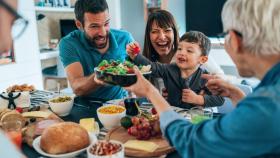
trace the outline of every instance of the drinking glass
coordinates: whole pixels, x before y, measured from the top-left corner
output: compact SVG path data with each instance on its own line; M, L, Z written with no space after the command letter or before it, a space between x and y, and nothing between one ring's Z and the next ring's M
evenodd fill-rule
M140 111L139 112L140 101L136 98L126 98L124 101L125 106L126 110L126 114L130 116L134 116L138 115Z
M8 121L4 121L2 124L3 129L8 138L20 149L21 149L22 141L22 133L21 131L22 125L21 121L15 120L10 120Z
M212 119L213 115L213 113L212 109L203 109L199 107L193 107L195 108L191 108L189 112L191 116L191 121L193 124L197 124L203 121L210 119Z

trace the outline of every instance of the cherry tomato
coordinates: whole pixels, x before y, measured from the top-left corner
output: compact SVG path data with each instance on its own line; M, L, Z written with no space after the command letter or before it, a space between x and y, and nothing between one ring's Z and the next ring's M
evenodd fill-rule
M98 69L103 70L107 67L103 66L102 66Z
M134 54L139 54L140 52L140 47L137 46L133 48Z
M133 74L134 72L133 68L128 68L127 71L128 74Z
M154 115L158 114L157 113L156 109L154 107L151 109L151 113Z

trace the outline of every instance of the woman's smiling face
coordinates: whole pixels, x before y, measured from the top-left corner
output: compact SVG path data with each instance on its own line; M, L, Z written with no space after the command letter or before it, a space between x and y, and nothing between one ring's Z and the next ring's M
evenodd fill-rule
M152 27L150 33L150 37L151 43L153 47L159 55L160 56L165 56L169 54L171 52L174 41L174 33L172 28L171 27L167 28L163 28L159 27L156 21L155 20L152 24Z

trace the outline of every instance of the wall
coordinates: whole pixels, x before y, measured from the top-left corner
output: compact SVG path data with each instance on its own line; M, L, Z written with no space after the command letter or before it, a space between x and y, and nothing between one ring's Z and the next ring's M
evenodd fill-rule
M167 10L172 13L174 17L178 27L179 31L179 35L182 36L186 31L186 26L185 9L185 0L170 0L168 1Z
M228 54L225 50L226 49L220 48L222 49L214 49L212 48L210 52L210 53L209 57L210 56L215 60L217 64L221 66L221 67L225 73L226 74L235 76L239 76L237 69L235 65L232 60Z
M14 41L16 63L5 65L0 65L0 72L1 76L0 79L0 91L5 90L9 86L16 84L21 84L25 83L34 85L38 89L43 89L41 70L39 55L38 40L37 35L33 33L37 31L34 8L32 0L19 0L19 11L22 15L28 19L29 23L27 29L22 36L18 39Z
M121 27L121 11L120 0L107 0L108 5L109 9L110 17L110 27L113 28L120 29Z
M128 31L128 32L132 33L133 36L135 40L139 42L142 47L143 47L144 41L144 32L146 23L144 21L144 13L143 0L120 0L121 12L121 28Z
M144 41L144 36L146 23L144 20L144 11L143 0L120 0L121 12L121 25L122 29L129 31L133 36L135 40L139 42L142 47L143 47ZM185 0L168 0L166 9L172 13L177 23L179 30L179 35L181 35L185 32L186 28L185 11Z

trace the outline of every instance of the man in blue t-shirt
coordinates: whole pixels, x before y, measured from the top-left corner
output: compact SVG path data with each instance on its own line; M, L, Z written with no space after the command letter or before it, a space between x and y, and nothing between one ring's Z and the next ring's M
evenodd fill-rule
M79 96L88 96L105 100L123 98L128 93L119 86L104 85L95 78L94 68L103 60L117 60L124 61L126 57L126 45L134 40L131 34L125 31L110 29L109 24L110 20L108 6L106 0L78 0L75 5L76 26L80 29L72 32L61 40L60 45L60 57L64 66L71 86L75 94Z

